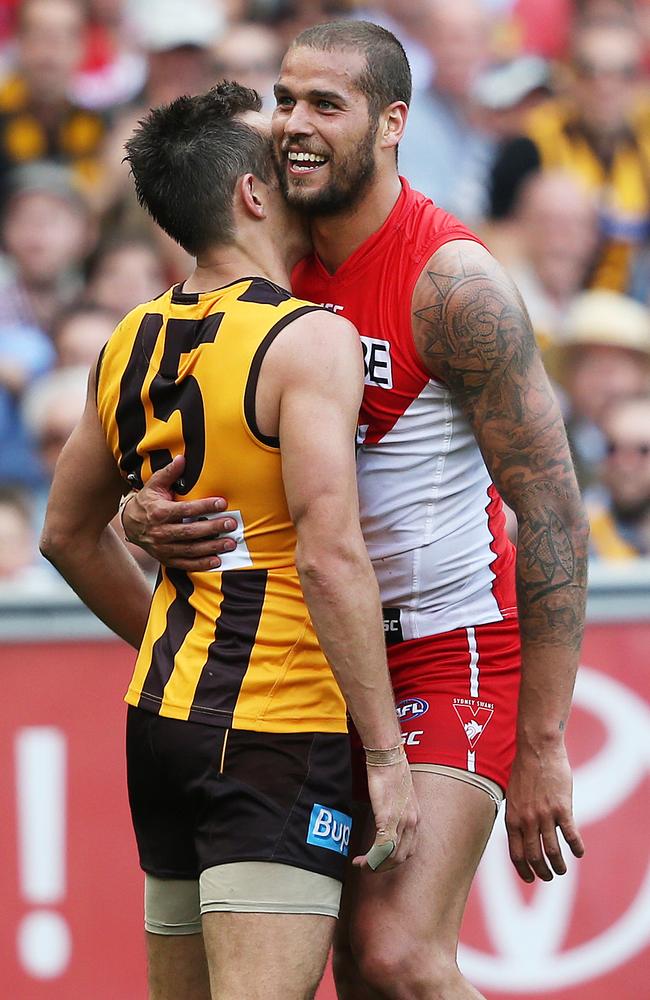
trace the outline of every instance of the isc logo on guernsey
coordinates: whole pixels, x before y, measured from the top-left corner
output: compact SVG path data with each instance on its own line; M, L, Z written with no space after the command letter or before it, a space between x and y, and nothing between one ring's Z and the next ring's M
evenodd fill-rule
M351 817L339 811L314 803L311 814L307 839L307 843L339 853L347 857L352 823Z

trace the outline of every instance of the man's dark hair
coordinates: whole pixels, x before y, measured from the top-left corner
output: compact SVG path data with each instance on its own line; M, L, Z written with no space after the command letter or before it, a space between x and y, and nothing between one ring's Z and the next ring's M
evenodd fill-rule
M352 49L365 55L366 65L356 82L359 89L366 96L371 120L376 124L383 109L395 101L402 101L408 106L411 100L412 88L411 71L405 51L398 39L388 30L372 22L343 20L317 25L306 29L297 36L292 43L292 47L304 46L323 51L334 51L340 49Z
M160 227L194 257L211 246L232 242L234 236L233 197L237 179L249 172L267 183L273 175L271 140L235 117L246 112L261 110L261 99L255 91L232 82L224 81L203 95L183 96L164 106L151 110L126 144L126 160L130 164L138 200Z

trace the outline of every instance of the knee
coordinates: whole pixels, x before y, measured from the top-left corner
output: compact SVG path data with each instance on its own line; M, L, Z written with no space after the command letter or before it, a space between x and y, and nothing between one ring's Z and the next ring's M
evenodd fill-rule
M450 995L454 984L460 977L454 952L438 948L430 942L415 941L397 932L392 936L368 941L358 949L357 962L361 977L366 984L387 1000L414 1000L425 997L440 1000Z

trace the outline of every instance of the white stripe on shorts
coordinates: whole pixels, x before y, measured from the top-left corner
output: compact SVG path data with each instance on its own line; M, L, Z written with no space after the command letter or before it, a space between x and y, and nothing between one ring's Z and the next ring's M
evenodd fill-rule
M470 697L475 698L479 698L479 668L478 664L479 656L476 642L475 629L469 626L466 630L470 656L470 661L469 665L470 673Z

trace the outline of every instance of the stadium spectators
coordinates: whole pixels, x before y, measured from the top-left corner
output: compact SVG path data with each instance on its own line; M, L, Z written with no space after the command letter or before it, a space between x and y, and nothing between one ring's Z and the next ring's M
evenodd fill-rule
M83 366L87 368L96 363L100 351L111 335L118 321L122 318L120 314L101 305L88 301L80 301L64 310L56 319L52 336L56 350L58 366L64 368Z
M85 57L75 76L72 87L73 99L82 107L109 112L135 99L145 86L147 72L147 62L145 54L139 50L126 14L126 0L88 0L89 19L87 31Z
M636 301L607 290L592 290L581 294L568 311L564 334L564 343L549 352L551 364L567 394L566 424L580 485L584 489L595 481L599 464L605 456L606 442L600 423L607 408L615 401L647 392L650 388L650 312Z
M15 597L18 593L28 597L44 590L60 589L61 585L49 566L38 554L37 543L38 536L34 528L30 505L29 495L18 490L0 486L0 596L7 592Z
M52 163L40 162L16 168L11 175L8 196L1 228L2 241L5 252L0 277L0 327L30 325L49 333L56 313L83 291L81 265L93 245L95 229L86 204L66 167Z
M525 157L520 139L502 149L495 170L511 157L518 156L529 171L531 157L545 170L561 168L572 172L581 185L596 196L599 203L601 248L588 281L589 286L625 291L629 284L634 253L647 236L650 217L650 110L639 89L642 49L637 29L633 22L625 18L616 22L588 21L579 26L574 37L567 91L534 111L528 121L529 157Z
M488 61L489 24L480 0L457 0L451 4L441 0L426 0L422 10L421 37L429 49L435 65L435 75L428 91L415 91L409 114L409 126L400 145L400 167L414 188L421 191L466 222L474 222L484 215L488 174L493 157L493 141L479 126L474 90L477 77Z
M137 40L146 57L147 71L145 87L138 100L116 116L104 150L104 181L101 197L104 212L121 206L130 221L143 217L136 207L127 167L123 163L125 153L124 144L137 124L149 108L164 104L183 94L195 94L207 90L215 81L213 47L225 27L218 4L211 0L129 0L126 12L129 16L129 29Z
M48 483L51 479L60 451L70 435L83 411L87 391L88 368L84 365L70 368L61 368L50 372L31 384L24 395L22 407L25 424L36 445L43 470Z
M526 303L541 351L561 340L566 313L574 296L579 293L596 251L598 235L598 220L595 199L578 184L572 175L558 170L531 176L522 186L512 217L500 239L495 232L488 241L493 253L506 264Z
M219 78L234 80L257 91L263 98L265 108L273 109L273 87L277 77L283 53L283 46L277 34L268 26L255 23L241 23L233 25L217 42L214 49L215 63L215 75Z
M19 8L15 67L0 87L0 177L5 177L11 166L42 159L52 159L70 163L90 193L96 190L100 176L99 152L105 135L105 122L100 115L75 105L70 97L73 79L83 57L83 42L86 18L84 5L78 0L24 0Z
M27 433L38 462L40 479L31 492L34 530L37 538L42 527L49 490L57 459L64 445L82 414L85 403L89 367L82 365L71 368L54 369L31 383L23 395L21 403L21 419Z
M146 236L137 234L117 234L98 248L89 265L88 273L87 298L98 305L117 314L120 319L139 303L158 296L169 285L156 244Z
M21 397L30 384L44 374L54 365L56 358L54 349L48 337L39 329L22 324L18 326L1 324L0 329L0 485L19 485L36 489L42 484L42 474L40 464L21 417Z
M602 559L630 559L641 555L650 557L650 394L622 398L612 403L603 414L601 426L606 442L606 452L599 469L599 486L588 493L586 500L591 528L591 548L593 556Z
M645 392L650 351L630 342L629 300L623 296L607 300L607 333L592 333L590 345L576 333L573 300L582 287L611 287L650 305L650 106L647 95L647 47L642 28L650 19L647 0L556 0L543 5L525 0L369 0L368 4L329 0L99 0L20 0L2 5L0 17L0 195L6 198L0 225L0 483L41 492L48 475L22 420L23 395L51 369L90 364L111 328L134 304L185 278L193 262L159 232L137 206L123 158L125 141L143 111L180 93L204 90L220 77L233 77L260 89L270 110L270 91L283 47L300 26L338 16L370 17L394 29L413 57L416 93L400 155L400 170L418 187L474 225L493 252L511 269L528 307L550 371L565 397L566 414L583 484L594 483L603 452L602 409L610 398Z

